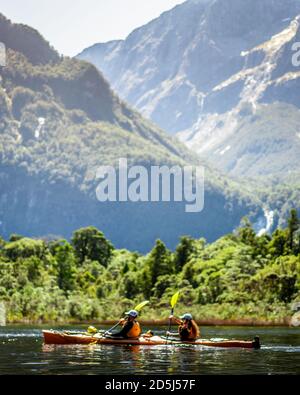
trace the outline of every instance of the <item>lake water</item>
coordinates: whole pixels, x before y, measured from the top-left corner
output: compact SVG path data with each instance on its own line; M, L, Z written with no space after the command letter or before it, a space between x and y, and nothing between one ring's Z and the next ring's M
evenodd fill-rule
M262 350L221 349L197 346L121 346L96 345L82 346L48 346L43 345L41 330L47 327L9 326L0 329L0 374L45 375L52 374L56 375L75 374L85 375L90 374L98 375L125 374L176 374L219 375L244 374L265 374L276 375L287 374L291 375L300 374L300 328L293 328L202 327L202 334L203 338L213 338L217 337L250 340L256 335L261 336ZM163 328L154 329L157 334L164 334ZM68 330L87 328L78 326L76 328L68 326Z

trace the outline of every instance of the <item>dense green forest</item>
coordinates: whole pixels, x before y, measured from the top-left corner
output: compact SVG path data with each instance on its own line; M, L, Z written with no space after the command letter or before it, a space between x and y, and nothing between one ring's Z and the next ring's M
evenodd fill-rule
M203 239L196 240L186 236L182 237L175 251L168 250L162 241L158 240L152 250L145 256L125 250L118 250L105 238L104 234L94 227L83 228L74 232L71 242L64 240L43 240L26 238L16 234L12 235L9 241L0 240L0 300L6 303L8 321L57 322L116 319L137 302L147 299L151 302L150 307L144 310L142 318L162 319L167 317L170 297L178 288L182 293L177 312L191 311L198 319L236 319L247 318L275 321L292 315L291 302L300 301L300 224L296 210L292 210L288 219L288 228L276 230L272 236L266 235L257 237L248 219L244 218L239 228L232 234L225 236L210 245Z

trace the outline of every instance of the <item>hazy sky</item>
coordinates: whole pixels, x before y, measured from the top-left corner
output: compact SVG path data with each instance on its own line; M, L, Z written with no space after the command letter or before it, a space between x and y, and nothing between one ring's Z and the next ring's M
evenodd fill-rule
M164 11L170 9L176 5L185 1L183 0L0 0L0 12L10 19L14 22L25 23L35 28L61 53L68 55L75 55L83 49L97 42L103 42L115 39L125 38L132 30L148 22L158 16Z

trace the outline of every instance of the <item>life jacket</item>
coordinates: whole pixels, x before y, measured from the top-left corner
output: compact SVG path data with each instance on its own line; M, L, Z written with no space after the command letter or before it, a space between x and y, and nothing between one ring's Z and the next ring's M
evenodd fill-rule
M134 321L133 324L132 328L130 330L127 334L127 337L130 338L136 338L140 336L142 331L141 332L140 324L136 321ZM126 324L126 322L125 322L123 326L127 325Z
M181 338L181 340L187 341L190 340L196 340L198 336L198 334L196 328L190 323L186 325L187 324L181 323L183 324L179 325L178 331Z

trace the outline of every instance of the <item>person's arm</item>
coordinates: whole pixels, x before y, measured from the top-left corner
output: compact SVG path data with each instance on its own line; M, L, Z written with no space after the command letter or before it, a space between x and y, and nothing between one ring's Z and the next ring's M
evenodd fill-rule
M172 321L174 321L179 325L183 324L182 323L182 320L181 320L177 318L172 315L168 318Z
M127 319L123 318L122 319L121 318L116 326L123 325L124 325L124 324L126 320ZM109 331L104 332L108 335L112 335L113 333L109 330Z
M121 337L126 337L128 333L132 328L134 323L132 322L127 322L121 330L120 332L112 334L114 335L112 336Z

